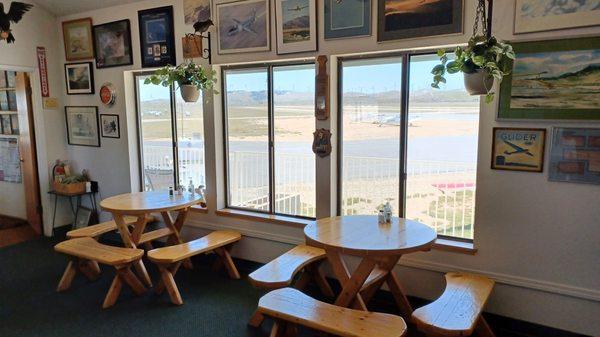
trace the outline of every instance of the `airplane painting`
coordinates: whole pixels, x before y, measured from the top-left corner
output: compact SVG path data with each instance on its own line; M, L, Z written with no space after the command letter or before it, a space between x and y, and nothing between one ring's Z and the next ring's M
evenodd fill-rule
M245 52L266 51L270 50L269 27L269 4L267 0L243 0L234 2L220 3L216 5L218 37L218 44L219 54Z
M492 162L492 169L521 171L542 172L543 168L543 164L545 137L545 129L502 128L501 128L494 128L494 132Z
M277 49L279 54L308 51L316 50L316 0L282 0L276 2L277 42Z

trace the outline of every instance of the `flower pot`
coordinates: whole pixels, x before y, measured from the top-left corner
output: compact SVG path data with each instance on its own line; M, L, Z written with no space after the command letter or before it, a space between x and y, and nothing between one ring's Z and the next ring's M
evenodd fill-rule
M484 95L488 93L492 89L494 82L494 78L486 71L482 69L477 69L475 73L464 73L464 81L465 87L467 91L470 95Z
M200 95L200 91L193 85L180 85L180 89L181 95L184 101L189 103L193 103L198 101Z

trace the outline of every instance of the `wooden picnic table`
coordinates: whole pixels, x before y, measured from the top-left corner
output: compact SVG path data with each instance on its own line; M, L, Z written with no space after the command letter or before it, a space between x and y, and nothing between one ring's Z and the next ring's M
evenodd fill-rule
M304 227L305 237L307 244L325 249L329 261L335 274L343 289L334 303L339 306L367 310L366 305L379 288L386 283L404 317L410 317L412 309L400 284L393 270L402 255L413 252L430 250L437 237L436 232L431 228L421 223L403 218L393 217L392 222L387 224L379 224L376 216L340 216L321 219ZM349 255L358 257L363 260L351 275L342 255Z
M125 247L136 248L143 243L147 249L151 249L151 241L168 236L167 245L184 243L179 235L191 206L199 204L201 200L201 194L187 194L170 196L168 191L150 191L148 192L137 192L118 195L102 200L100 204L101 208L112 213ZM152 213L160 213L166 225L165 228L145 232L147 223ZM153 286L142 260L139 260L134 266L138 274L148 286ZM130 230L124 219L126 215L138 217L136 221ZM191 262L187 259L184 265L191 269ZM173 218L170 212L178 212L176 219Z

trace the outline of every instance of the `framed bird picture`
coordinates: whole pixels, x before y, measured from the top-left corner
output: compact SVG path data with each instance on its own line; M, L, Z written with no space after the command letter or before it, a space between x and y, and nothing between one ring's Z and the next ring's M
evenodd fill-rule
M71 61L93 59L94 57L94 48L92 26L92 18L83 18L81 19L67 21L62 23L64 44L66 60Z
M168 65L176 65L176 59L173 14L173 6L162 7L139 11L138 15L140 38L140 43L142 62L142 67L162 67Z
M23 17L25 13L31 9L33 5L20 2L12 2L9 8L8 12L5 12L4 5L0 2L0 41L5 40L9 44L13 43L16 39L12 33L13 29L11 28L11 24L15 24L19 22Z
M501 170L539 172L543 171L546 129L512 128L504 128L498 127L493 129L492 161L491 168Z

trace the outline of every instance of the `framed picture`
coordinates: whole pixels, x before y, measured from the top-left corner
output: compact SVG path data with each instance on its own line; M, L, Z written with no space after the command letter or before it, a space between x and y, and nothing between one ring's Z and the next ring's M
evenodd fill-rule
M378 0L378 41L385 41L403 39L408 38L455 34L463 33L463 0L436 0L418 1L396 0Z
M62 23L63 35L66 60L70 61L74 61L94 58L93 34L92 31L92 18L83 18L78 20L67 21Z
M171 6L157 8L140 11L138 11L140 38L140 44L142 59L142 67L159 67L176 64L176 58L174 32L173 13L173 7Z
M515 43L513 47L516 54L511 73L502 80L500 91L500 100L498 112L498 119L541 120L600 120L600 90L598 90L598 76L600 76L600 37Z
M217 30L218 35L217 42L219 54L224 54L244 52L270 51L270 17L269 0L239 0L230 2L221 2L216 4Z
M100 117L100 122L102 129L102 137L109 138L120 138L120 129L119 116L115 114L101 114Z
M68 142L68 144L73 145L100 147L100 139L98 117L98 109L94 106L66 106L65 109Z
M77 207L75 223L74 222L73 226L74 229L86 227L90 224L90 222L92 214L92 209L82 206Z
M96 66L98 69L105 68L129 65L133 65L133 57L132 50L130 20L124 20L93 26L94 42L96 53Z
M7 91L8 106L8 110L13 111L17 111L18 107L17 106L17 101L16 92L14 91Z
M517 34L544 31L591 26L600 25L600 6L597 0L557 1L550 2L547 0L516 0L515 4L514 33Z
M192 25L199 21L205 21L211 18L211 9L210 0L183 0L185 24Z
M600 184L600 128L567 128L557 127L553 129L553 136L550 154L550 161L549 180L554 181L559 181L581 183Z
M0 111L9 111L8 95L8 91L0 91Z
M275 2L276 20L277 54L283 54L313 51L317 51L318 32L317 34L316 0L283 0Z
M342 1L334 0L325 0L324 7L324 35L325 39L332 39L371 35L371 0Z
M491 168L501 170L540 172L543 171L546 129L510 128L493 128L492 160Z
M79 63L65 64L65 73L67 94L70 95L95 94L93 71L93 62L85 62L83 63Z
M11 123L11 127L13 134L19 134L19 125L18 114L11 114L10 117Z
M13 133L12 125L11 120L11 115L7 114L3 114L5 115L0 115L0 122L1 126L2 134L7 135L12 135Z

